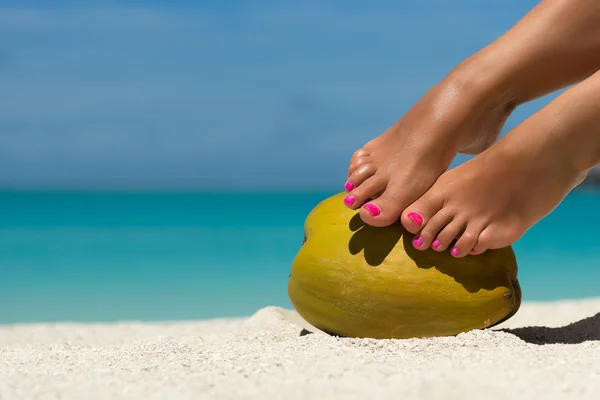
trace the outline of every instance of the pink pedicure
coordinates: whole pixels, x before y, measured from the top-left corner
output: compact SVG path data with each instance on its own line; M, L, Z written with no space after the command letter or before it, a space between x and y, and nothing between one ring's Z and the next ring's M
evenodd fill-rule
M349 195L344 198L344 203L348 206L352 206L354 204L355 198L354 196L350 195Z
M407 215L416 225L421 226L423 222L423 219L420 214L413 212L412 212Z
M348 181L345 185L345 189L346 191L350 191L354 189L355 187L355 185L351 182Z
M439 240L437 240L437 239L433 241L432 246L434 249L438 249L439 248L441 244Z
M423 239L420 237L415 237L413 240L413 242L414 246L419 247L423 245Z
M372 216L378 216L381 212L380 208L377 205L370 203L363 205L363 208L367 210Z
M452 256L456 257L460 254L460 250L458 248L454 247L453 249L452 247L451 254Z

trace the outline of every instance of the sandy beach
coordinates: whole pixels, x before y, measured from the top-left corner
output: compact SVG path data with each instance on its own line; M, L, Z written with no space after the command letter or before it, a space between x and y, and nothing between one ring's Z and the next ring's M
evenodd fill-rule
M0 396L1 400L22 399L237 399L241 398L282 399L355 399L378 398L419 399L466 399L487 397L494 399L598 399L600 395L600 299L539 303L524 303L517 316L492 330L468 332L455 337L401 340L348 339L328 336L306 324L295 312L275 307L267 307L244 319L164 323L69 324L20 325L0 327Z

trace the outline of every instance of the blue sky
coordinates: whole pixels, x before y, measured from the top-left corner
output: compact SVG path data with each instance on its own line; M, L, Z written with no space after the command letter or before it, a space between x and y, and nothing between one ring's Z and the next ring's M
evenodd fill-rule
M29 185L58 186L134 186L327 187L343 184L349 158L354 150L396 121L426 90L446 74L457 62L501 35L537 2L529 0L452 1L259 1L55 1L0 1L0 186ZM513 126L548 100L542 99L517 112L507 126Z

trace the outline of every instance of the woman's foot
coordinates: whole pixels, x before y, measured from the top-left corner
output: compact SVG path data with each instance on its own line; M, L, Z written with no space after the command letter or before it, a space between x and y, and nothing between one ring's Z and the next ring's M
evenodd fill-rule
M368 143L354 154L351 160L345 187L348 194L344 201L347 206L353 209L361 207L360 216L368 224L374 226L387 226L397 221L405 208L428 190L435 181L448 167L458 151L474 154L480 152L495 142L504 124L514 107L487 94L483 95L477 81L477 73L469 74L469 80L448 79L434 87L395 124L383 134Z
M510 245L520 238L530 227L553 210L574 186L580 183L584 175L569 169L567 160L561 159L560 149L547 149L549 154L540 155L535 148L522 151L506 151L499 146L443 174L428 192L408 208L402 218L403 225L411 232L416 234L413 244L416 249L425 250L430 247L439 252L449 249L453 256L462 257L469 254L480 254L489 249L502 248Z
M522 236L529 228L552 211L573 188L583 180L588 170L600 161L600 72L564 93L543 109L521 124L489 149L473 159L443 174L427 193L403 212L402 222L406 229L417 236L413 239L414 247L421 250L432 248L437 251L444 251L449 248L454 257L463 257L469 254L480 254L487 250L509 246ZM572 216L575 223L578 216Z

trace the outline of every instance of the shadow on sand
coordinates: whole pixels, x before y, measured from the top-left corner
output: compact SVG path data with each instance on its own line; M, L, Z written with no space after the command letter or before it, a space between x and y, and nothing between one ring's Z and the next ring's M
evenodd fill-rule
M512 329L498 329L497 331L513 334L528 343L539 345L554 344L579 344L588 341L600 341L600 313L591 317L584 319L563 327L552 328L539 326L537 327L527 327ZM299 336L304 336L313 333L306 329L302 329Z
M512 329L501 329L500 331L509 333L515 335L526 342L539 345L552 344L578 344L587 341L600 341L600 313L591 317L578 321L566 326L554 328L544 327L527 327Z

